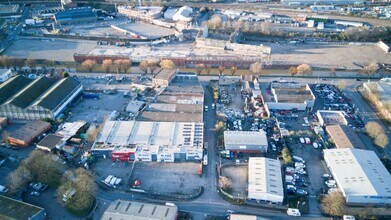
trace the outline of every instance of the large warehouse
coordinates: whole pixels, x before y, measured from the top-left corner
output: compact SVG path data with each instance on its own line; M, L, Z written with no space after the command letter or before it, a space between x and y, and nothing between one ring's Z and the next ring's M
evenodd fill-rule
M266 153L268 148L268 143L265 131L224 131L224 140L225 150L229 150L235 154L242 153Z
M130 220L173 220L177 219L178 207L175 205L162 205L147 203L136 202L134 201L117 200L112 202L102 215L101 220L121 220L125 219Z
M391 205L391 176L376 154L372 151L350 148L344 148L342 149L324 149L324 159L346 200L346 203L350 205Z
M290 110L295 109L300 111L304 111L309 108L313 108L315 101L315 97L310 88L308 84L294 83L271 83L271 96L270 100L265 97L263 98L265 105L267 111L278 110ZM265 93L264 96L268 96Z
M0 85L0 116L7 117L11 119L19 119L32 120L48 118L49 119L55 119L65 108L70 102L82 92L82 84L78 81L71 77L65 78L58 81L57 80L45 77L40 77L34 80L28 78L20 75L10 79L4 83Z
M336 148L352 148L365 149L364 145L358 136L352 128L348 126L340 125L329 125L331 126L326 126L326 131L333 141Z
M202 158L203 146L203 123L183 122L158 122L136 121L107 121L91 150L93 154L110 156L113 160L130 161L134 160L139 161L160 161L169 162L189 160L198 160Z
M50 129L51 125L50 123L44 121L38 120L34 120L36 121L31 121L29 122L25 125L17 130L13 132L9 135L8 139L11 145L13 145L25 147L29 145L39 136Z
M270 202L275 203L282 203L284 198L284 192L282 180L281 167L279 160L262 157L249 157L248 174L248 199L253 200Z
M80 7L78 8L72 8L64 10L59 12L54 16L56 24L61 24L63 25L68 24L72 24L88 22L95 22L97 19L97 14L95 10L94 10L90 7Z

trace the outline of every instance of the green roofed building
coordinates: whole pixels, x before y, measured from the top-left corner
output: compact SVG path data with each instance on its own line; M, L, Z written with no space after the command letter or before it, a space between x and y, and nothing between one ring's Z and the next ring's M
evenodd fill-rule
M50 119L55 119L65 108L68 104L82 92L82 84L78 81L71 77L65 78L58 81L57 80L45 77L40 77L34 80L28 78L23 76L17 76L12 78L0 85L0 116L7 117L11 119L17 119L34 120L47 118Z
M46 219L46 214L44 209L33 205L7 197L3 196L0 195L0 219L13 220L41 220Z

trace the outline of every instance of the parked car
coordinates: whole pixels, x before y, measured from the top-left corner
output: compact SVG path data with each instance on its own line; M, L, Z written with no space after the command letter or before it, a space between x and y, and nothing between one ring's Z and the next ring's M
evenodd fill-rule
M291 216L300 217L301 215L300 211L298 210L300 209L288 208L287 213L290 217Z
M306 190L302 189L297 189L296 192L298 195L303 195L304 196L308 194L308 192Z
M324 183L328 186L326 187L332 188L336 187L336 181L334 180L329 180Z
M36 196L36 197L40 196L40 193L37 191L33 191L33 193L32 191L30 195L32 196Z
M4 186L0 185L0 192L3 193L7 193L8 191L8 189Z
M317 149L318 147L319 149L319 147L318 143L314 142L313 145L313 147Z

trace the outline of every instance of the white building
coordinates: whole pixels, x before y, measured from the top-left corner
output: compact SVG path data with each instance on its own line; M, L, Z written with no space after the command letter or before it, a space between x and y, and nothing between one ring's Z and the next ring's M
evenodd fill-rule
M268 148L268 143L266 135L267 134L263 131L224 131L224 140L225 150L228 150L235 153L266 153Z
M387 205L391 204L391 176L374 151L349 148L344 148L342 149L324 149L324 158L328 167L337 183L338 186L346 200L347 204L352 205Z
M248 199L253 200L270 202L275 203L282 203L284 198L284 193L282 177L281 170L281 165L279 160L262 157L249 157L248 174Z
M4 82L10 78L12 74L11 71L11 69L0 69L0 83Z
M192 21L193 17L192 19L191 13L193 13L193 9L191 7L185 6L181 6L183 7L179 8L173 16L173 20L175 21L188 22Z
M100 155L112 156L119 153L127 153L128 160L145 161L159 161L170 162L188 160L198 160L202 158L203 148L203 123L185 122L159 122L137 121L107 121L91 150L93 154Z
M342 111L324 110L318 110L316 114L318 118L319 122L319 124L322 126L335 125L347 125L348 123Z

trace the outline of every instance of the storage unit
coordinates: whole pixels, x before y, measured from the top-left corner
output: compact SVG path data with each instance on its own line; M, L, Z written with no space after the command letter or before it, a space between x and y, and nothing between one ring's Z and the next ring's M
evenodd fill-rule
M239 152L246 153L266 153L268 148L268 143L266 135L267 134L263 131L224 131L224 140L225 150L229 150L230 152L239 153Z
M38 120L34 121L29 122L25 125L19 129L12 133L10 135L8 139L11 145L22 146L20 147L25 147L31 144L34 140L36 138L44 133L50 129L51 125L50 123Z

